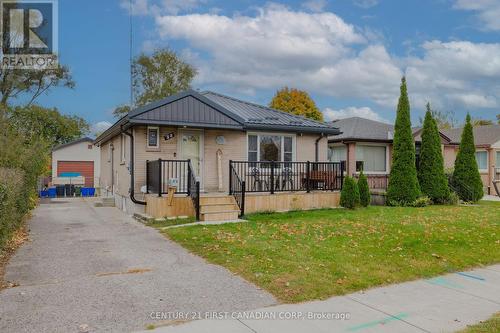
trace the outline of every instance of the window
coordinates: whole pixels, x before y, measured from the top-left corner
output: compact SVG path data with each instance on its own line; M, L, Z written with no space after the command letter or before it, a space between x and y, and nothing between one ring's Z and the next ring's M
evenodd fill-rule
M294 160L294 147L293 136L277 135L269 134L271 135L264 134L260 135L248 135L248 161L280 161L289 162Z
M329 146L328 153L328 160L331 162L339 162L346 161L347 159L347 150L345 146L335 146L331 145L333 146Z
M125 162L126 158L125 151L126 153L126 138L125 134L121 134L120 139L120 160L123 164Z
M482 170L487 170L488 168L487 163L488 165L488 159L487 152L485 151L477 151L476 154L476 159L478 166L479 169Z
M366 172L386 172L386 146L378 146L360 145L356 145L356 165L357 171L361 171L361 169Z
M89 144L88 147L89 150L93 149L93 145L91 144Z
M157 127L148 127L147 132L147 147L150 148L159 148L159 128Z

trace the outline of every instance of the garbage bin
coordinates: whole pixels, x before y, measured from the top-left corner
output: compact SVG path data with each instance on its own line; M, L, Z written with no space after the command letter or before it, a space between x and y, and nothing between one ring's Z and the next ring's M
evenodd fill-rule
M89 189L84 187L82 187L81 190L81 196L84 197L85 197L89 196Z
M77 197L81 196L81 189L83 188L79 187L75 187L75 196L77 196Z
M64 197L65 195L65 186L63 185L60 185L56 186L56 193L57 197Z
M65 187L65 196L68 197L73 197L74 195L75 190L75 186L71 184L66 184Z
M93 197L94 195L95 197L95 188L89 188L89 196Z
M57 191L55 187L52 187L48 189L48 196L51 198L55 198L57 195Z

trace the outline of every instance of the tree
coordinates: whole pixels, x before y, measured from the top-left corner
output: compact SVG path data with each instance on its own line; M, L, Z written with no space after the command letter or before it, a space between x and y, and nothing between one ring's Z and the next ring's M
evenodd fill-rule
M356 208L360 203L360 195L358 187L356 180L352 177L346 176L344 182L341 193L340 201L340 205L345 208L352 209Z
M193 79L197 75L197 70L191 65L183 61L174 51L167 49L158 49L150 56L142 54L134 59L132 65L132 87L134 99L134 103L133 107L141 106L151 102L159 100L189 88ZM120 117L128 113L132 107L123 105L116 108L113 113L116 117Z
M129 105L120 105L114 109L113 114L116 118L120 118L127 114L131 111L131 109Z
M444 203L450 198L450 191L448 185L448 181L444 171L444 163L441 148L441 140L436 122L432 116L432 111L429 103L427 103L427 109L421 137L422 137L418 175L419 184L422 193L430 198L434 203Z
M75 116L62 115L56 108L49 109L36 105L32 105L28 107L16 107L8 111L9 124L18 132L22 134L30 142L34 142L41 139L47 142L52 146L69 142L82 137L89 132L89 124L82 118Z
M360 202L363 207L366 207L370 205L371 200L371 196L370 192L367 178L365 174L361 171L358 182L359 193L360 197Z
M497 123L500 124L500 114L497 114L496 119L497 117Z
M292 88L285 87L280 90L278 90L269 105L269 107L289 113L306 117L314 120L323 121L323 115L318 108L307 92Z
M435 121L439 129L450 129L455 127L459 124L455 117L455 113L453 111L449 111L431 110L431 114ZM423 126L424 120L421 116L419 119L420 121L420 125Z
M53 88L59 86L70 88L74 88L75 84L70 73L69 68L60 65L55 69L36 69L30 70L12 69L0 68L0 105L4 107L8 105L11 100L23 95L29 96L27 106L30 106L41 95L48 92Z
M403 76L400 91L400 96L398 104L393 143L393 155L392 164L387 192L388 204L408 205L414 202L420 194L415 161L415 149L411 127L410 112L410 106L407 91L406 80Z
M471 123L473 127L485 126L489 125L493 125L493 121L492 120L484 119L474 118L476 119L472 119Z
M471 122L471 118L469 114L467 114L466 121L462 134L458 153L455 162L453 177L453 185L457 193L461 200L475 202L481 199L483 195L483 186L477 163L475 156L475 149L473 129Z

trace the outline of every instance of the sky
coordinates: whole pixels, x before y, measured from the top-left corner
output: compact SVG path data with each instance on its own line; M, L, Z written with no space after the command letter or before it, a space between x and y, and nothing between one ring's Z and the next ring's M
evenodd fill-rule
M462 121L468 111L473 117L494 120L500 109L500 0L329 0L281 1L159 0L132 0L132 16L129 0L59 0L59 61L70 68L76 84L75 89L57 88L39 99L38 103L48 107L56 107L65 114L75 114L86 118L98 132L115 121L112 112L115 106L128 103L130 99L130 15L132 19L132 54L150 53L155 49L168 47L176 51L184 60L197 68L198 74L193 82L193 89L212 90L257 103L267 105L276 91L285 86L307 90L328 121L353 115L389 122L394 121L401 77L407 76L413 124L417 125L425 110L425 103L430 102L434 109L454 113L457 121Z

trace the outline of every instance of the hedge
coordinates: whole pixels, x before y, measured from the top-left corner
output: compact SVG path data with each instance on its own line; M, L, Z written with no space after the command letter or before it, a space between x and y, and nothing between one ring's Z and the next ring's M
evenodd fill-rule
M15 169L0 168L0 251L3 249L6 243L11 237L13 232L21 226L23 220L23 216L28 208L31 204L25 200L27 200L24 187L24 174L22 171Z

